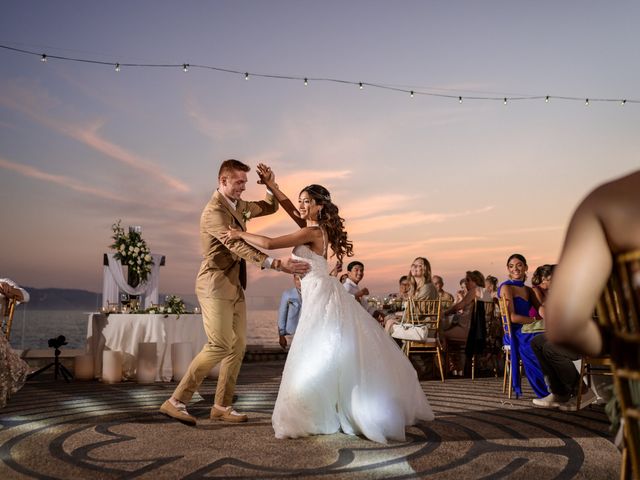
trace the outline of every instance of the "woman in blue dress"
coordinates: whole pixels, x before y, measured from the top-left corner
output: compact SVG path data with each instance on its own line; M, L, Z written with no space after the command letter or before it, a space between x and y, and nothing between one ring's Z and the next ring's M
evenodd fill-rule
M508 300L507 305L511 315L512 324L511 328L512 338L504 337L504 345L511 345L512 386L518 398L522 393L518 364L521 359L528 380L535 393L541 399L549 394L542 370L536 356L531 347L531 339L543 332L531 333L522 332L523 325L535 322L540 317L530 317L533 306L536 312L540 309L540 304L533 290L524 284L528 267L525 257L517 253L510 256L507 262L507 267L509 279L501 284L498 290L498 296Z

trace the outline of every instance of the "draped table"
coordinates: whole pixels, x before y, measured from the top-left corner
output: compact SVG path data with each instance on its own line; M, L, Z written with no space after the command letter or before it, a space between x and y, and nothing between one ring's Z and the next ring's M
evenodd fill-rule
M153 342L157 344L157 369L156 381L171 382L172 374L171 343L190 342L192 347L192 358L196 355L208 341L204 329L201 314L166 315L162 314L114 314L90 313L88 318L87 335L87 345L88 353L92 354L94 359L94 372L96 377L102 377L102 355L105 350L121 351L123 355L123 378L130 379L135 379L138 349L138 344L142 342Z

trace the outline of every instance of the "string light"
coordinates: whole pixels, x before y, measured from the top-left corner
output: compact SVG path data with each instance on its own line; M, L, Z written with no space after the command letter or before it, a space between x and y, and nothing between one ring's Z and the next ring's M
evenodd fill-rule
M244 74L245 80L249 80L249 73L236 70L207 65L178 64L128 63L115 63L107 61L56 55L50 55L0 44L0 49L23 54L38 56L43 63L50 59L54 59L81 63L112 66L117 72L122 67L157 68L172 68L181 67L186 73L190 68L205 69L229 74L240 75ZM353 85L357 85L362 90L365 84L370 87L404 93L413 97L417 94L447 99L458 99L459 103L463 103L463 97L455 92L445 93L441 91L429 91L426 86L420 91L389 85L366 82L356 82L335 78L312 78L286 75L251 73L258 77L288 80L304 81L306 87L309 81L328 82ZM586 106L593 102L615 102L625 106L627 103L640 104L640 99L591 98L564 96L554 96L554 99L573 101L585 101ZM504 96L484 95L466 95L467 100L485 100L502 101L506 104L509 98ZM532 95L526 96L510 97L511 100L535 100L544 98L546 103L550 102L551 95L541 96Z

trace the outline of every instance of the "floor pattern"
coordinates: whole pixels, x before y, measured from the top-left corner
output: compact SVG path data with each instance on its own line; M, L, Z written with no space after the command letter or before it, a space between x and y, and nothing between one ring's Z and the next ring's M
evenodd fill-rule
M233 425L207 419L216 383L207 379L189 410L200 419L197 428L185 426L156 412L158 407L171 393L176 384L141 385L133 382L109 385L96 382L65 382L45 379L28 383L0 413L0 478L5 479L201 479L295 478L322 479L434 478L451 479L514 478L522 479L618 478L620 456L612 443L602 406L592 406L576 414L531 408L531 391L525 390L525 399L507 401L501 390L501 379L489 378L421 382L436 415L436 420L408 428L406 442L381 445L356 437L339 434L292 440L274 439L270 418L277 393L283 361L245 363L239 380L237 408L249 414L251 420L247 424Z

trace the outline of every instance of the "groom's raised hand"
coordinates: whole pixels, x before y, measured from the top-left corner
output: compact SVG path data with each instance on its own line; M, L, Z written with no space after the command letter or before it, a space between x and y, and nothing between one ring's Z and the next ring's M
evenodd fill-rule
M271 168L264 164L261 163L257 165L256 169L259 177L258 184L262 184L267 185L275 183L275 175Z

